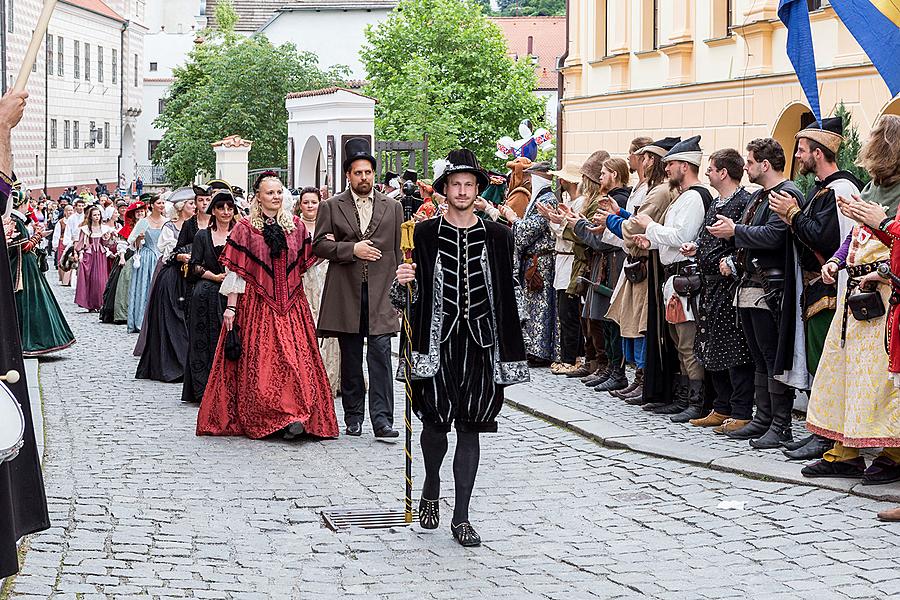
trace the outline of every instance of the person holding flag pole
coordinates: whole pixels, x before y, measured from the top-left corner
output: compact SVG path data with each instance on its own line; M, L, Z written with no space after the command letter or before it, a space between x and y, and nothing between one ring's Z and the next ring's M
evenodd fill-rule
M456 541L464 546L479 546L482 540L469 521L469 505L480 459L480 433L497 432L497 417L502 406L505 386L530 380L519 308L520 291L513 270L513 237L507 227L481 219L474 214L474 201L490 182L471 150L462 149L449 152L445 171L433 184L436 192L447 197L447 214L416 224L413 236L412 262L399 265L390 295L393 306L402 311L408 303L409 327L404 329L401 345L410 344L409 360L401 361L396 378L401 381L408 378L412 409L422 422L421 444L425 475L419 507L419 524L425 529L439 528L440 469L448 449L448 431L456 426L457 444L454 457L455 503L450 529Z

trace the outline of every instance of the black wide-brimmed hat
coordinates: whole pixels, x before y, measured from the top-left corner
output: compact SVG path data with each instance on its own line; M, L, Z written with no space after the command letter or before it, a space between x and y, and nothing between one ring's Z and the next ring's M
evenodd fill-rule
M386 185L391 185L392 181L399 178L399 175L391 171L387 171L382 182Z
M195 196L206 196L210 195L210 189L206 187L201 186L194 184L192 186L192 190Z
M450 151L446 159L447 165L443 172L433 183L433 190L439 194L445 195L445 186L448 176L457 173L471 173L475 175L478 183L479 193L480 195L490 183L489 177L485 171L480 165L474 153L470 150L464 148Z
M235 196L230 189L219 188L221 189L214 190L212 196L211 200L205 211L207 214L212 215L214 208L223 204L231 204L234 209L236 206Z
M417 171L410 169L406 169L401 178L405 181L409 181L414 182L418 181L418 175Z
M344 152L343 171L346 173L353 162L361 159L368 160L374 169L376 166L376 160L371 153L371 147L368 139L358 137L347 140L344 146Z

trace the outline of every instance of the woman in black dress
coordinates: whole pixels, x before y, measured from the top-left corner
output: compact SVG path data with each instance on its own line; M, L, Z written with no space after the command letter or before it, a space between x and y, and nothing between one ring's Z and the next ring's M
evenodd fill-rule
M208 228L199 230L193 240L190 264L190 278L194 283L188 314L188 354L184 375L182 401L190 403L201 401L206 387L219 339L227 299L218 292L226 271L219 262L219 257L235 221L235 199L229 190L216 190L206 211L212 216Z

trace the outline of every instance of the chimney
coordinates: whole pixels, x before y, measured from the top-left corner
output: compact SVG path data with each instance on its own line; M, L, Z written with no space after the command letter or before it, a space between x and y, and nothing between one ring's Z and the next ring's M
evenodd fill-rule
M527 39L527 54L530 56L534 56L533 47L533 36L529 35Z

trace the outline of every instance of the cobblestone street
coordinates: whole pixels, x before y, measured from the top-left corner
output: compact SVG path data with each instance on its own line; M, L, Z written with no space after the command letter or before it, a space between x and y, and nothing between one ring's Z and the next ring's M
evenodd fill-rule
M634 452L606 448L565 429L506 407L497 435L483 436L482 463L472 504L472 522L485 540L482 548L462 549L449 535L453 477L446 461L441 529L430 533L414 528L338 535L323 526L320 511L330 506L402 507L403 447L376 442L367 426L362 437L294 443L194 436L196 408L179 403L180 387L132 379L137 360L131 354L137 335L126 335L124 326L103 325L73 304L73 290L53 286L79 342L57 358L43 360L40 368L46 426L45 477L53 528L28 539L23 572L13 581L9 598L66 600L102 598L392 598L710 599L890 598L900 596L900 526L878 523L874 513L891 505L825 489L753 479ZM397 424L402 424L402 389L396 390ZM421 482L421 465L414 451L416 490ZM539 377L535 385L545 389L549 378Z

